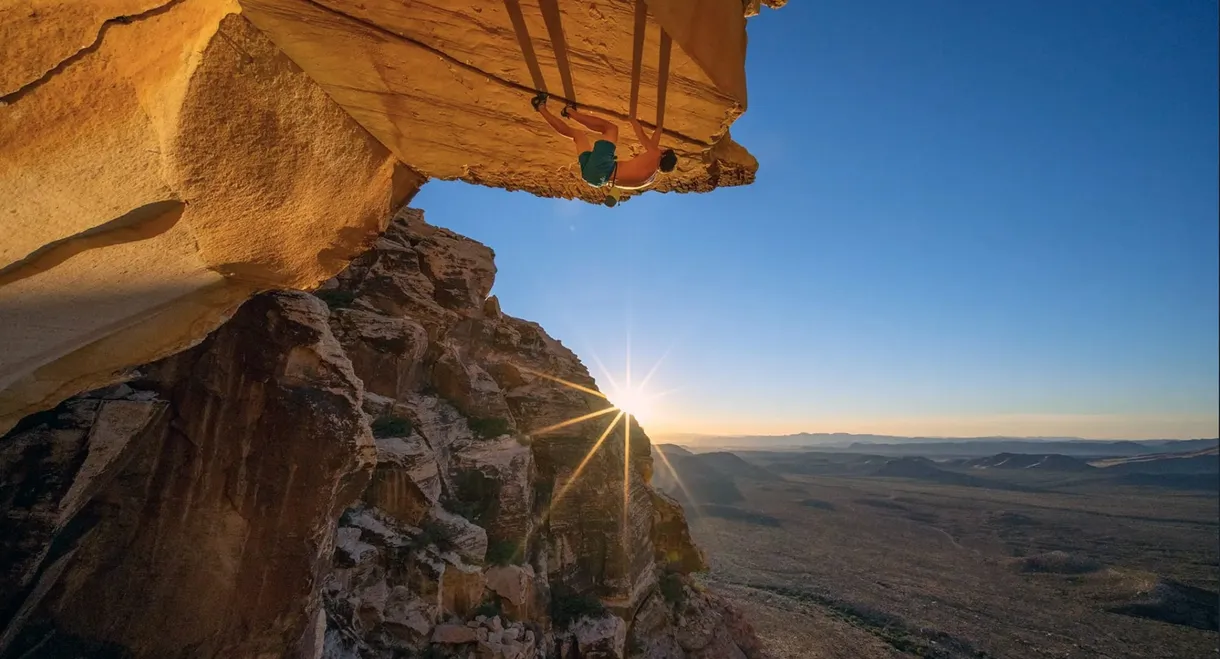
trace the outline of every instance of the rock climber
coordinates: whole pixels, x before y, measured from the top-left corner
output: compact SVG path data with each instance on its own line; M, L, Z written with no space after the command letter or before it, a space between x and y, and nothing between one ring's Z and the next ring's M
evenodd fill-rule
M668 173L676 167L677 157L672 149L661 150L659 144L662 133L660 127L649 137L635 117L629 120L645 152L626 160L617 160L618 125L605 119L580 112L573 103L567 103L561 112L563 117L572 119L592 131L599 133L599 138L591 144L587 133L572 127L551 113L546 106L548 95L541 91L530 103L545 119L556 132L571 139L575 143L583 180L595 187L609 186L610 190L604 203L612 208L624 196L622 191L642 189L652 184L658 170Z

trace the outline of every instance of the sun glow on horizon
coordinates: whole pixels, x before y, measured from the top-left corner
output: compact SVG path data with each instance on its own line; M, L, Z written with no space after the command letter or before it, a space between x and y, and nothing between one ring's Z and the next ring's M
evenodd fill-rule
M572 389L606 400L610 405L589 413L559 422L530 432L530 436L542 435L594 419L604 419L613 414L605 428L570 475L563 479L556 479L557 489L550 499L542 519L547 520L570 488L577 483L586 466L615 431L621 419L623 423L621 430L623 459L621 523L624 530L628 526L632 477L631 420L640 421L654 412L653 401L671 392L652 393L647 386L665 356L658 360L640 382L634 384L631 378L630 349L621 385L608 371L596 355L591 356L607 380L606 392L568 381L557 376L522 366L521 370ZM683 491L687 490L663 453L656 451L652 454L659 457L664 468L670 472ZM629 539L625 532L622 537L625 544Z
M623 412L628 416L633 417L640 422L647 421L652 413L651 405L655 396L651 396L642 386L625 386L623 387L613 387L607 393L607 398L615 407Z
M596 354L590 355L607 382L604 388L605 398L628 417L633 418L641 424L656 420L658 410L654 404L660 398L672 391L654 392L649 388L649 383L668 354L668 350L649 370L641 381L633 381L630 347L628 347L625 366L621 381L615 378Z

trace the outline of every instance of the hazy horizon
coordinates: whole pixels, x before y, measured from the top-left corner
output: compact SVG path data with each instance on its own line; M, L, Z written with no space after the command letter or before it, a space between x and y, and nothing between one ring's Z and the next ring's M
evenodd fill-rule
M712 437L762 436L781 437L803 434L842 434L905 437L966 438L1001 437L1020 439L1066 437L1100 441L1164 439L1206 439L1220 437L1220 423L1214 418L1180 415L1158 418L1134 418L1130 416L1110 415L1100 419L1086 415L1066 416L1012 416L1005 417L934 419L873 419L852 423L822 425L827 430L811 430L806 427L784 427L767 429L765 425L718 429L713 426L704 426L700 429L674 427L661 423L651 423L645 418L638 419L649 436L694 435ZM1104 434L1096 432L1098 428L1110 428L1110 432ZM1176 432L1162 432L1173 428Z
M1139 437L1085 437L1066 435L1023 436L1011 435L899 435L875 433L819 432L799 432L783 434L693 433L683 432L650 432L645 425L644 430L654 443L679 443L683 441L702 440L778 440L799 438L803 436L820 437L834 437L841 436L850 439L860 437L906 439L917 439L933 441L944 440L1001 440L1024 441L1066 441L1115 442L1180 441L1219 440L1220 436L1164 437L1155 436Z
M813 429L899 435L981 435L1194 438L1220 433L1220 226L1217 4L1189 1L1173 3L902 3L796 2L748 22L749 109L732 127L732 136L760 160L756 183L702 194L642 194L615 209L451 182L428 182L414 202L431 220L494 248L499 270L494 290L506 313L536 321L580 356L605 390L626 382L629 353L636 384L656 365L648 390L669 393L636 413L651 433L782 434ZM556 148L555 168L569 167L570 152Z

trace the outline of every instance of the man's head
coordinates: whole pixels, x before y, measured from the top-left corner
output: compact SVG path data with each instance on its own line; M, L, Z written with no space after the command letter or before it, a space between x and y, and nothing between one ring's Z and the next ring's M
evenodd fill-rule
M677 161L677 157L675 153L672 149L666 149L662 154L659 163L659 170L667 173L672 171L676 167Z

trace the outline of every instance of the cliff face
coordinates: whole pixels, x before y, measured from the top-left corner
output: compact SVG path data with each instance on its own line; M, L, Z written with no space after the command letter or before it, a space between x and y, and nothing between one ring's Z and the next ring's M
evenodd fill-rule
M676 503L652 491L650 444L641 429L618 418L575 356L533 324L507 317L488 296L495 270L489 250L405 214L383 238L387 222L430 176L596 201L603 195L579 182L571 145L548 129L527 103L540 86L604 115L625 119L631 85L633 10L631 3L471 2L460 5L398 0L15 0L0 9L0 360L0 656L166 657L389 656L434 639L449 651L476 650L484 656L735 656L753 652L749 634L718 601L692 589L686 574L703 566ZM740 0L648 0L638 114L647 125L656 117L660 30L672 37L663 143L680 153L679 169L658 179L658 191L700 191L752 182L758 164L727 132L746 107L744 19L753 6ZM312 289L325 282L317 296L267 291Z
M324 588L327 604L326 657L387 657L431 643L459 657L471 650L488 657L732 657L757 655L752 633L718 600L694 589L686 574L704 568L703 557L690 541L680 506L649 487L652 469L650 443L634 420L629 431L576 356L535 324L505 315L490 292L495 270L490 249L427 223L417 211L404 211L373 248L317 293L331 305L331 325L366 387L364 408L377 436L378 461L370 487L339 524L335 569Z
M580 182L570 143L552 132L528 104L534 86L571 96L591 110L624 120L632 77L632 3L470 2L291 0L14 0L0 11L0 215L5 237L0 244L0 429L81 391L114 382L124 369L192 347L257 291L311 288L340 271L429 177L463 180L538 194L599 200L604 193ZM742 0L649 0L640 82L640 118L649 124L656 115L660 30L674 38L667 88L666 143L680 154L679 169L657 181L659 191L700 191L752 182L758 163L728 136L728 127L745 108L745 12ZM559 21L547 26L542 7L553 7ZM624 149L635 142L624 122Z
M287 657L312 644L320 603L317 585L329 569L335 518L362 490L376 453L360 407L362 386L329 330L325 305L306 293L260 295L244 305L234 318L195 348L139 369L129 383L70 399L53 410L28 417L0 441L0 656L207 657Z
M202 344L131 372L127 383L69 399L53 410L25 418L0 443L0 658L74 652L103 656L391 658L426 649L434 656L527 657L762 657L749 625L687 575L704 567L703 556L691 543L680 505L651 488L651 450L647 437L633 421L629 432L575 355L535 325L503 314L490 291L495 271L490 249L424 222L418 211L404 210L371 249L316 294L274 293L256 296Z

